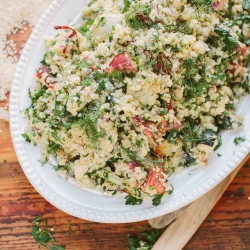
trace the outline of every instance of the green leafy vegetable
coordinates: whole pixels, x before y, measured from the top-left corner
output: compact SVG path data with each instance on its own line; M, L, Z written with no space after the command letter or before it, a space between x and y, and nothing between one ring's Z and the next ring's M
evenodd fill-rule
M179 23L181 24L176 24L178 25L174 26L174 30L175 32L179 32L181 33L190 35L193 34L193 30L194 31L189 25L184 23Z
M122 147L122 149L132 161L145 162L150 163L161 164L162 162L162 160L153 160L145 158L142 158L137 155L135 151Z
M37 226L33 226L32 229L31 233L35 240L38 242L42 244L47 243L51 241L55 241L53 237L50 232L46 229L39 230L41 229Z
M40 221L42 217L40 216L35 216L34 220L31 223L35 225L32 227L31 234L34 238L39 244L39 246L45 248L45 249L56 250L65 250L65 247L61 245L59 246L52 244L49 245L45 243L54 242L55 242L55 240L50 231L46 228L47 224L47 222L45 219L42 224ZM43 225L42 228L38 225L41 224Z
M93 142L91 143L95 143L99 137L104 137L104 132L106 131L100 130L102 131L98 132L97 127L97 117L95 115L87 114L89 113L84 113L80 121L80 126L84 128L85 128L85 130L89 139Z
M101 27L105 25L106 24L106 20L105 17L101 17L98 22L97 25L97 26L101 26Z
M234 140L234 144L237 145L241 145L239 144L245 141L245 138L241 137L236 137Z
M150 12L151 14L151 8L150 6L145 4L141 5L142 4L137 4L132 7L129 8L125 15L125 18L127 25L134 29L144 29L148 27L152 24L152 20L149 17Z
M142 201L144 200L140 199L139 199L130 195L127 195L125 198L126 202L124 203L127 205L138 205L142 204Z
M96 93L101 93L105 88L105 81L101 81L98 86L98 87L96 91Z
M163 194L159 195L158 193L157 196L156 194L152 200L152 204L155 206L156 206L160 205L162 197L163 197Z
M143 232L142 231L140 239L138 236L130 236L129 234L128 241L128 249L131 250L151 250L154 245L161 235L163 231L164 230L154 229L153 230L145 232Z
M112 72L109 76L109 81L113 83L113 82L117 81L119 82L123 82L124 79L122 73L120 71L116 70Z
M49 245L49 250L65 250L65 247L61 245L60 246L52 245L53 244Z
M123 0L124 2L124 6L122 10L122 13L126 12L128 9L130 5L130 1L128 0Z
M220 133L217 139L217 144L214 149L214 151L215 151L222 146L222 138Z
M215 28L215 32L220 36L220 39L223 44L223 49L224 51L228 51L229 53L233 53L237 47L238 45L238 40L236 38L231 35L230 30L223 28L225 27L218 26Z
M28 135L26 134L28 133L24 133L23 135L22 133L22 136L25 140L26 142L30 143L31 141Z
M28 90L29 92L29 96L31 100L32 104L32 106L34 105L39 98L40 97L46 92L46 89L43 88L39 90L35 90L33 96L31 93L30 89Z

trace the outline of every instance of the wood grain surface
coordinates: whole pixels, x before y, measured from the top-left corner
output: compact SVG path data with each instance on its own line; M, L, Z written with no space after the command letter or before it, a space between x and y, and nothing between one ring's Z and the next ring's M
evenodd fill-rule
M174 222L170 224L157 241L152 249L153 250L168 250L166 249L176 250L183 249L183 248L198 229L207 216L211 211L214 206L218 201L227 188L239 171L245 164L250 155L250 153L237 167L237 168L215 187L207 193L192 203L186 208L183 209L182 214L178 216ZM164 219L170 215L166 215L161 217L161 224ZM159 225L157 222L157 229Z
M75 250L120 250L127 249L127 235L140 235L142 231L149 230L148 222L144 221L136 223L120 224L113 224L97 223L79 219L66 214L50 204L43 198L38 193L31 185L25 176L17 160L12 144L9 130L7 122L0 121L0 157L0 250L30 250L41 249L38 244L31 235L32 221L36 215L41 215L47 222L47 229L53 228L53 235L58 244L66 245L66 249ZM201 226L183 250L250 250L250 159L243 167L233 181ZM27 39L29 32L23 35L19 34L12 38L20 45ZM7 103L0 103L2 107ZM68 229L70 224L71 230Z

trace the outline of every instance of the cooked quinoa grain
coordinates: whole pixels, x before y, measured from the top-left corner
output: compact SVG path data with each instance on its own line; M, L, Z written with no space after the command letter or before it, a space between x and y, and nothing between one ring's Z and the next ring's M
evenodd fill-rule
M134 205L141 204L145 196L152 196L153 205L158 205L162 196L172 194L173 188L168 180L171 174L180 172L183 168L196 165L204 167L211 152L222 144L218 133L222 130L236 129L242 125L242 119L233 112L241 96L249 92L249 70L247 66L249 57L250 31L250 5L248 0L227 1L197 0L192 1L180 0L148 0L126 1L94 0L83 11L83 23L81 27L64 25L55 27L58 36L45 38L46 52L36 75L37 87L29 90L32 105L24 112L30 124L23 135L26 140L40 146L43 162L47 162L51 155L56 157L58 164L55 168L60 176L73 177L79 186L119 195L126 192L126 204Z

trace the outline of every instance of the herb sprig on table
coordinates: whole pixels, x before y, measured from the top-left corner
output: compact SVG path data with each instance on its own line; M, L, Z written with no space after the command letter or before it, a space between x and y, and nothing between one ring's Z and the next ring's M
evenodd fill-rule
M128 250L151 250L153 246L162 234L163 230L156 229L152 229L154 230L143 232L141 233L141 237L136 236L132 236L128 235Z
M65 250L65 246L59 245L54 245L54 241L55 243L56 241L52 235L52 234L47 228L47 223L45 219L43 222L40 221L42 217L40 216L35 216L34 221L33 219L32 223L34 226L32 227L31 234L34 238L39 244L39 246L45 249L54 250Z

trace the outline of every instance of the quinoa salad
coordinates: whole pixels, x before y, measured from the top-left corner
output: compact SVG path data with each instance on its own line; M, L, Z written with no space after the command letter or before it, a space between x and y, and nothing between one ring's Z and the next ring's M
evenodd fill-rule
M250 36L250 0L92 0L83 10L82 23L77 25L58 24L55 28L56 37L45 37L46 52L36 73L36 88L28 90L32 105L24 111L28 126L22 135L26 141L40 147L42 163L47 163L52 156L58 161L54 167L60 177L73 179L79 188L86 188L117 196L125 197L125 205L139 205L146 199L151 199L153 205L159 205L163 196L170 195L174 190L168 178L174 173L179 173L185 168L192 166L206 167L209 155L223 144L219 132L223 130L235 130L242 126L243 117L236 116L234 110L240 98L250 92L250 70L248 69Z

